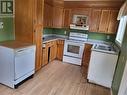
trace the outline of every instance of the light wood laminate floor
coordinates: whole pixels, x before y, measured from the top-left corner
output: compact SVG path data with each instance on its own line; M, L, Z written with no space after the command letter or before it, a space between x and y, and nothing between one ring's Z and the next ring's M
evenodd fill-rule
M3 85L0 84L0 95L110 95L110 90L102 87L100 86L95 85L87 83L86 78L85 80L81 73L81 68L79 66L68 64L62 64L62 62L55 60L43 68L38 72L35 74L34 78L31 79L22 84L18 89L12 89Z

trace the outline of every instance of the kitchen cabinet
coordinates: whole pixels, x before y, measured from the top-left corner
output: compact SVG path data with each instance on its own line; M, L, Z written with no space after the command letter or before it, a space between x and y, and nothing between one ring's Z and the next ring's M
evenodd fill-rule
M106 31L107 33L109 20L110 14L110 10L102 10L101 16L100 19L99 28L99 32L105 33Z
M89 66L89 64L91 53L91 49L93 45L91 44L85 44L85 46L82 60L82 66L87 67Z
M43 61L43 63L42 61L43 66L47 64L55 59L61 60L62 62L64 48L64 40L53 40L55 41L50 41L46 43L45 42L45 47L43 49L43 58L42 56Z
M57 59L62 61L63 57L64 47L64 40L58 40L57 43Z
M36 45L36 62L35 67L36 65L36 71L40 69L42 65L42 61L41 63L42 57L42 39L43 23L43 14L44 0L15 0L15 39L18 41L26 42L31 43Z
M50 41L44 44L45 46L43 49L43 58L42 56L43 63L42 61L43 66L47 64L55 59L56 59L57 53L57 41Z
M48 64L48 49L45 45L45 47L43 47L42 51L43 49L42 53L43 51L42 57L42 61L43 59L42 64L42 66L46 66L44 65Z
M70 22L71 18L71 9L64 9L64 11L63 16L64 14L63 19L63 27L65 28L69 28L70 26L71 20Z
M52 18L53 12L53 6L46 3L44 5L44 26L45 28L49 28L53 26L53 16Z
M92 9L91 17L90 26L90 32L96 32L110 34L115 34L117 30L118 23L117 19L118 11L117 9L104 9L98 8L100 9Z
M52 2L45 1L44 6L44 27L47 28L62 28L63 24L63 0L58 0L60 1L56 0L49 0Z
M119 10L111 10L110 13L109 23L108 26L109 24L107 33L109 33L113 34L117 32L119 21L117 19L118 14Z
M57 51L57 46L56 41L52 41L52 44L50 48L50 55L49 62L53 61L56 57Z
M61 7L53 7L53 28L62 28L63 24L63 8Z
M99 28L99 24L101 15L101 9L93 9L92 12L90 20L91 20L90 23L90 32L98 32Z

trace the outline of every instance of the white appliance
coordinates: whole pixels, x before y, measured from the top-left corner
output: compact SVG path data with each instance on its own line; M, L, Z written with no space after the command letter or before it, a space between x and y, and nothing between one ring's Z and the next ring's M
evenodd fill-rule
M65 40L64 49L63 62L71 63L72 64L81 65L82 57L84 49L84 44L85 46L84 41L86 41L88 37L88 35L87 34L79 33L75 33L71 32L69 38L69 40Z
M8 41L10 42L6 42L0 43L0 83L8 86L12 88L18 87L17 86L18 84L35 73L35 54L36 46L34 45L23 43L15 41Z
M118 53L119 52L116 52L112 46L106 45L96 45L94 46L93 46L91 55L89 67L88 71L88 75L87 77L88 81L93 83L101 85L106 87L111 88L111 86L112 82L115 69L117 63Z
M89 30L89 26L87 24L88 20L88 16L82 15L73 15L73 21L71 25L70 23L70 29L74 29L83 30Z

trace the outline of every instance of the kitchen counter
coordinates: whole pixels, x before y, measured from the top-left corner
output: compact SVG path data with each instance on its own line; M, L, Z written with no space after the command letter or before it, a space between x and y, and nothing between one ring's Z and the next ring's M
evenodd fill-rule
M29 43L24 43L20 41L12 40L8 41L6 41L0 42L0 46L1 46L13 49L17 49L29 47L34 46L33 44Z
M58 39L63 40L68 39L68 37L66 36L61 36L54 35L50 36L47 36L43 37L43 44L51 41L58 40Z
M43 44L44 44L51 41L58 40L58 39L63 40L68 39L68 36L54 35L48 35L47 37L47 35L43 37ZM107 45L111 44L110 45L113 43L104 41L99 40L87 39L88 40L84 41L84 43L93 44L91 45L100 44L109 44Z

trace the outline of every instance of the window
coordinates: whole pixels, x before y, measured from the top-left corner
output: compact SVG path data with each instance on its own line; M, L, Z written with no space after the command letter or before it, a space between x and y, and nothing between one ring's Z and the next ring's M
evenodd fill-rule
M126 27L127 21L127 16L123 16L120 20L119 26L116 38L116 42L120 47L122 44L124 35Z

